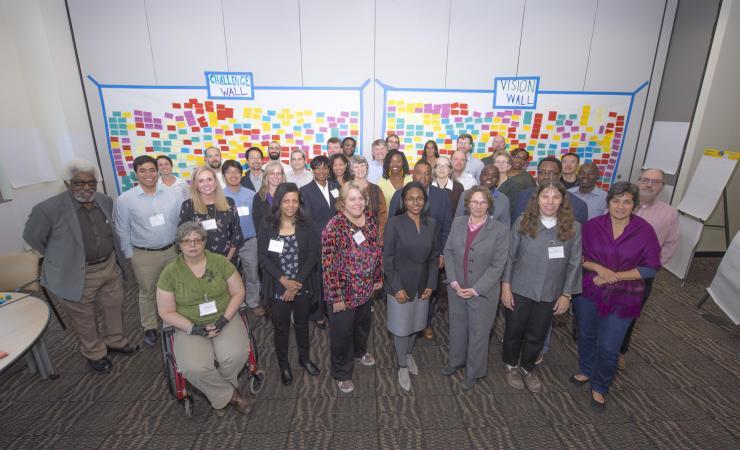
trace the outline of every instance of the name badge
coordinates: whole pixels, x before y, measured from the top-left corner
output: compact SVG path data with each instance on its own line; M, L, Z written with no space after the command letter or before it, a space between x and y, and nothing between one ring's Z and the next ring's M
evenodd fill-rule
M274 252L280 254L282 254L284 246L284 241L280 240L271 239L269 243L268 250L270 252Z
M330 195L331 193L332 197L336 199L338 197L339 193L338 189L334 188L335 189L330 190Z
M201 317L211 315L217 313L216 301L208 301L210 302L206 302L199 304L199 312Z
M157 227L162 226L165 224L165 218L163 214L162 213L158 213L149 217L149 221L151 226L153 227Z
M564 252L564 248L563 246L560 246L556 247L548 247L549 260L550 259L556 259L563 258L565 257Z
M241 206L237 208L238 214L240 216L248 216L249 214L249 208L246 206Z
M207 219L209 220L202 221L201 224L205 230L212 230L217 229L217 224L215 219Z
M359 245L366 241L366 239L362 231L358 231L352 235L356 243Z

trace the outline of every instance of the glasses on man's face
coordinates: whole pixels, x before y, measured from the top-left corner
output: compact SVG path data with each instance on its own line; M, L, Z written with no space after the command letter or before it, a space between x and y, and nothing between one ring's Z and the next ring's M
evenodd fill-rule
M200 238L196 238L192 239L183 239L181 242L182 245L189 246L198 246L202 244L203 242L204 241Z
M640 184L655 186L659 186L664 183L663 182L662 180L645 178L639 178L638 180Z
M83 181L79 181L71 180L70 182L73 187L77 188L81 188L88 187L93 188L97 187L99 181L95 180Z
M241 175L242 173L241 171L237 170L227 170L225 173L225 175L229 176L230 175Z
M555 171L541 171L540 170L539 175L546 178L557 178L560 174L559 172Z

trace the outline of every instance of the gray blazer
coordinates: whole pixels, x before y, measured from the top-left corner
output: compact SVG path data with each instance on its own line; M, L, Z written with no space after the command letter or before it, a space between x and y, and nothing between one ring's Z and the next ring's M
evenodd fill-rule
M67 190L34 206L25 225L23 238L30 246L44 256L41 278L41 284L49 289L56 295L68 301L79 301L82 296L85 278L85 252L75 203ZM95 204L99 207L114 230L112 217L113 199L99 192L94 197ZM125 261L117 234L113 231L114 245L119 265L125 268Z
M422 294L426 288L436 289L437 285L439 260L437 247L438 227L434 218L430 217L426 218L426 224L422 223L418 232L414 222L404 213L390 218L385 227L384 235L383 258L385 278L385 290L390 295L395 295L399 290L404 289L411 299Z
M499 191L493 191L492 193L494 197L494 206L493 211L490 215L490 217L509 227L511 223L510 214L510 203L508 197ZM466 212L464 205L465 191L460 197L455 212L455 216L469 215L469 212Z
M576 233L569 241L562 241L557 238L556 228L547 229L540 222L538 234L534 239L517 231L522 220L521 215L513 224L511 230L511 241L508 260L502 281L510 283L513 292L538 302L553 302L563 293L573 295L580 293L582 289L581 246L581 225L576 220L573 224ZM548 247L557 249L562 246L564 257L550 258Z
M472 288L482 297L492 300L498 301L500 294L500 279L504 269L508 255L509 241L508 227L497 221L489 219L473 241L468 253L468 267L467 284L464 276L463 261L468 229L469 216L460 216L455 218L444 251L446 273L448 282L457 281L462 288Z

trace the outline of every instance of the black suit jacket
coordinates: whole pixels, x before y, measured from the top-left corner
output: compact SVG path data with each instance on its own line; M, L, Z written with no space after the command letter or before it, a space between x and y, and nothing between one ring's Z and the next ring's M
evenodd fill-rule
M243 174L240 184L244 187L252 190L256 192L257 190L254 185L249 176L250 172L250 170L247 171L247 172Z
M585 202L569 192L565 192L572 206L575 218L582 226L588 219L588 209ZM511 217L512 225L516 220L524 211L530 198L537 188L535 187L522 190L518 194L516 207L514 213Z
M298 245L298 272L295 280L303 284L303 290L307 290L313 294L315 290L312 274L320 259L320 242L315 238L316 232L313 221L307 220L302 224L296 224L295 232ZM258 253L259 263L263 270L263 293L272 299L277 295L282 295L285 290L278 280L284 275L280 262L280 254L268 251L270 239L278 239L279 231L269 226L268 221L263 221L258 237Z
M441 254L443 250L450 231L452 220L452 208L449 201L449 197L444 190L430 184L428 194L429 208L430 216L436 220L438 233L436 250ZM389 209L389 219L395 216L400 207L402 189L398 189L391 199Z
M315 180L300 188L300 194L306 216L311 218L316 226L318 236L320 236L327 223L336 213L336 200L331 194L332 189L339 189L338 183L331 180L327 180L330 193L330 202L327 204L326 200Z
M422 294L426 288L436 290L439 271L438 266L439 251L437 247L437 222L431 217L427 218L426 224L422 223L418 231L416 225L406 214L390 217L385 227L383 253L383 262L385 278L385 291L390 295L395 295L399 290L404 289L411 299Z

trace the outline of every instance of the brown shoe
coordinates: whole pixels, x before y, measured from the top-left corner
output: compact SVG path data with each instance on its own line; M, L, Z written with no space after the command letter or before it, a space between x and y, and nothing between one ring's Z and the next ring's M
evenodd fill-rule
M261 306L257 306L251 309L252 313L257 317L261 317L265 315L265 311L263 307Z
M522 390L525 388L524 381L523 381L518 367L512 367L505 364L505 377L508 384L513 388L518 390Z
M236 389L235 389L232 395L232 397L229 403L236 408L239 413L247 415L251 412L251 408L246 398L242 397Z
M619 370L625 370L626 368L626 363L625 356L624 354L620 354L618 358L618 360L617 365Z
M423 337L428 340L429 340L433 339L434 335L433 331L431 327L426 327L423 331Z

